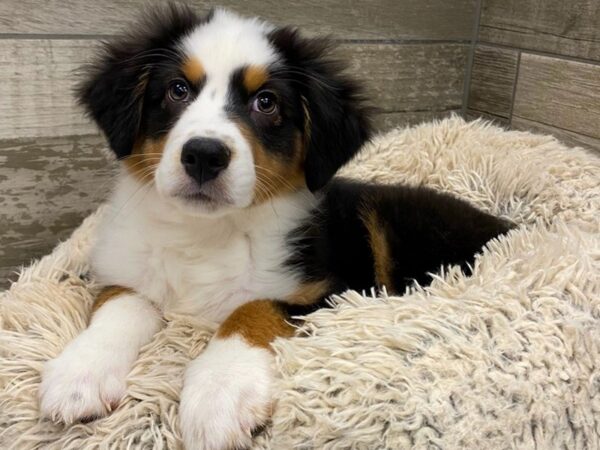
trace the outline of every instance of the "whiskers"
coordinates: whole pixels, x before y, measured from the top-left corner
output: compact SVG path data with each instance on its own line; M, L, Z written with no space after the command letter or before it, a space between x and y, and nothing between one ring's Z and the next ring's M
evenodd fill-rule
M127 169L139 183L139 187L127 198L115 212L112 218L112 221L116 220L122 213L133 211L144 199L150 190L154 183L154 174L159 165L161 154L157 153L147 153L145 154L138 154L130 155L125 159L126 161L133 160L133 163L127 163ZM139 196L135 204L130 203ZM138 157L144 157L143 159L136 161Z
M302 196L308 200L312 199L309 195L301 190L301 186L292 183L281 174L274 170L266 167L255 164L255 172L257 180L256 188L256 203L263 203L271 200L282 191L282 187L287 192L302 192Z

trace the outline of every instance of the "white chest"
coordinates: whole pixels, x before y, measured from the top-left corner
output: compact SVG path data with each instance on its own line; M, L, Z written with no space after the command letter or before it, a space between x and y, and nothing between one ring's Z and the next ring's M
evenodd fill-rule
M127 214L108 219L102 227L92 260L93 269L100 283L125 286L132 288L169 312L197 315L212 321L221 322L237 307L251 300L283 298L298 288L299 278L285 263L291 253L286 237L308 213L308 207L300 207L299 198L280 199L279 204L265 205L237 217L214 219L185 218L171 215L168 220L160 220L161 215L150 214L139 205Z

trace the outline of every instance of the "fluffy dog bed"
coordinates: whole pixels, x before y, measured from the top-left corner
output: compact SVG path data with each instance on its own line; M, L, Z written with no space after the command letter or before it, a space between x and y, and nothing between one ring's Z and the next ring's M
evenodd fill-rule
M297 338L277 342L278 399L272 423L256 437L255 448L289 449L510 448L600 448L600 158L581 149L568 149L552 138L520 132L507 132L481 122L467 123L457 118L392 132L376 138L342 174L382 182L421 183L458 194L484 209L515 220L521 227L488 245L468 278L453 267L437 278L430 288L413 290L398 298L384 294L349 292L332 300L334 308L309 315ZM177 448L181 446L177 420L178 398L186 362L200 353L210 337L214 326L177 316L167 317L165 328L143 350L129 378L129 394L114 414L96 422L66 427L38 419L37 390L43 362L57 354L87 323L95 286L86 276L86 259L99 211L53 252L23 272L18 282L0 296L0 448Z

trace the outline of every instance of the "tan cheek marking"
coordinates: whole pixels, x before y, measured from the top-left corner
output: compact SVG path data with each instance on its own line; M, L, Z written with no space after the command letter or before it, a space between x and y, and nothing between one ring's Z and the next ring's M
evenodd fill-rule
M385 231L381 223L378 219L376 211L371 209L364 212L361 217L369 235L369 240L374 260L375 281L379 287L385 286L391 293L394 290L392 276L393 261L391 255L390 250Z
M245 88L248 93L254 93L266 82L268 78L268 74L266 68L259 66L249 66L244 70L243 83Z
M96 311L107 302L112 299L121 295L126 294L130 294L134 292L131 289L119 286L110 286L103 288L101 292L97 295L94 301L92 308L92 313Z
M331 293L330 281L326 280L321 280L317 281L304 283L294 292L285 298L286 301L293 304L308 305L315 303Z
M190 56L184 63L182 67L182 71L185 76L190 83L194 84L198 84L205 76L205 72L203 67L199 60Z
M294 333L294 328L286 322L286 315L282 308L273 301L265 300L257 300L241 306L234 311L221 325L216 336L220 338L226 338L236 334L241 335L249 345L270 349L270 343L277 337L291 337Z
M305 183L303 168L303 162L304 158L302 141L302 137L298 134L295 140L294 157L288 160L280 158L273 154L269 153L255 135L244 123L238 122L237 125L242 135L250 145L253 155L255 170L257 179L255 188L253 204L259 204L272 198L279 195L297 190L303 187Z
M136 143L131 154L123 160L128 172L141 181L149 181L154 174L162 156L168 135L164 135L156 139L145 139Z

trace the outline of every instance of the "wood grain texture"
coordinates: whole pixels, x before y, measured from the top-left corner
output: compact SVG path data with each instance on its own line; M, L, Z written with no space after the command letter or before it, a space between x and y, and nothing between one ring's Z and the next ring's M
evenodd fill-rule
M483 0L480 23L479 36L480 41L497 43L525 49L530 49L596 60L600 60L600 2L596 0Z
M253 0L241 2L237 0L220 0L218 5L229 7L245 15L258 15L277 24L288 24L300 26L311 34L332 34L345 39L424 39L463 40L470 39L476 0L368 0L348 0L344 2L329 0L282 1L278 0ZM0 4L0 33L25 33L75 35L81 34L110 35L118 33L125 29L153 4L164 2L163 0L101 0L97 1L81 0L68 1L60 0L3 0ZM212 1L190 0L190 4L199 12L204 12L216 4Z
M99 43L88 40L30 40L10 39L0 41L0 77L4 82L0 84L0 117L4 118L0 131L0 139L16 139L24 137L47 137L69 135L84 135L97 132L96 127L83 117L81 109L75 103L71 90L79 78L77 70L83 63L90 60ZM372 102L384 112L446 110L460 108L467 48L464 44L342 44L336 51L337 56L350 62L350 73L359 79L363 79Z
M75 104L72 92L76 78L75 71L90 58L97 43L87 40L31 40L9 39L0 41L0 99L0 116L2 120L0 127L0 139L11 139L25 137L76 135L95 133L95 127L82 115L82 111Z
M341 45L337 52L339 57L349 62L349 73L365 83L367 96L373 105L385 113L452 110L461 108L465 69L467 59L468 47L462 44L414 44L398 45L376 44Z
M96 135L39 139L5 140L0 142L0 234L0 285L6 285L5 276L16 267L48 252L61 239L66 238L85 216L95 209L107 195L112 186L111 182L116 166L103 150L105 146L104 139Z
M600 156L600 139L596 139L591 137L572 132L572 131L561 129L554 127L520 118L513 118L511 129L512 128L517 130L528 131L539 134L552 135L556 137L560 141L569 146L573 146L586 148L595 152Z
M509 118L511 111L513 91L516 79L518 59L518 52L514 50L508 50L485 46L477 46L474 56L469 93L468 108L481 112L505 118Z
M562 129L594 138L600 138L600 66L523 53L521 59L513 113L514 118L524 119Z

